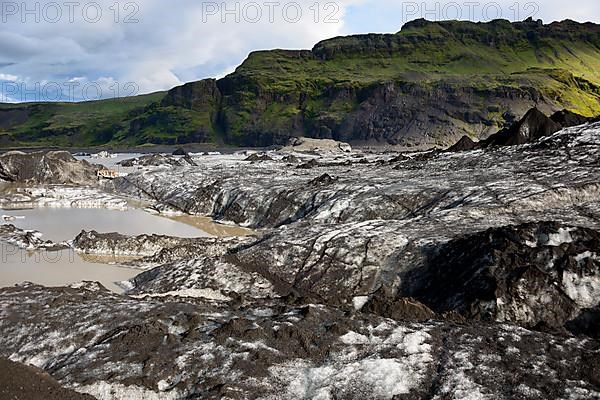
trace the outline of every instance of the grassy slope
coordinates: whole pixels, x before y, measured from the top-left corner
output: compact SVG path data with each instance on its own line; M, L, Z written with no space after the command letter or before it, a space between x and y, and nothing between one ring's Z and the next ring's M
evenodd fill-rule
M590 43L577 43L573 39L543 38L534 43L519 37L519 32L509 24L505 24L506 35L513 35L519 39L512 43L500 43L493 47L468 37L461 40L459 35L443 28L441 24L436 23L423 28L408 28L395 35L379 35L384 42L388 39L398 37L405 40L396 40L398 45L393 45L394 53L382 51L367 52L369 40L365 37L359 36L332 39L321 44L324 49L343 47L362 49L362 40L367 41L364 53L334 55L325 60L303 56L296 56L298 52L274 51L254 52L234 73L251 78L268 90L285 93L300 88L309 90L340 83L351 82L362 84L413 76L426 80L452 75L462 76L488 74L493 75L504 75L536 68L565 69L600 86L600 48ZM481 29L481 36L485 36L485 30Z
M224 98L201 99L195 107L161 103L164 93L134 98L75 104L30 105L30 117L25 124L2 129L25 143L70 145L74 143L89 144L113 143L136 144L190 135L205 130L205 140L215 140L225 132L230 142L242 142L250 126L255 130L289 130L294 120L326 117L338 121L357 108L360 102L357 96L331 96L332 92L348 91L355 94L386 82L407 82L424 87L436 86L467 87L483 92L499 88L537 88L545 97L566 108L587 116L600 114L600 31L598 25L569 22L540 26L533 22L511 24L506 21L495 21L487 24L451 21L436 23L417 21L407 24L398 34L380 35L361 35L336 38L319 43L312 51L261 51L252 53L234 73L218 82ZM132 121L139 122L139 129L131 130ZM206 90L201 84L197 90Z
M13 136L16 140L10 145L19 146L79 146L100 145L111 141L116 142L122 142L125 138L131 116L147 105L160 100L165 96L165 92L132 97L76 103L35 103L13 104L0 104L0 112L4 114L9 113L24 113L28 116L25 123L5 126L0 130L0 134Z
M516 87L536 87L549 98L554 99L568 109L587 116L600 114L600 93L595 85L600 86L600 44L597 34L581 34L582 25L553 27L554 32L528 36L529 27L501 21L485 24L449 22L410 25L395 35L365 35L336 38L318 44L313 51L317 57L305 52L267 51L253 53L233 74L241 90L246 90L244 101L236 101L230 116L234 133L242 135L256 109L265 108L258 98L267 93L280 97L296 98L299 92L307 94L309 109L319 109L323 104L324 92L331 88L359 90L374 84L390 81L413 82L426 86L443 82L450 85L473 87L478 90L488 90L503 86ZM271 102L262 113L257 125L270 126L281 125L284 118L301 112L296 102L290 101L284 104ZM340 119L357 104L343 103L327 107L333 118Z

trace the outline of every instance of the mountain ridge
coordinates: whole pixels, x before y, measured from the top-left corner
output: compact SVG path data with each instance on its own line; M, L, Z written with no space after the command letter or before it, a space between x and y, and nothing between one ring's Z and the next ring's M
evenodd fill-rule
M69 145L75 142L100 145L113 143L126 145L155 144L216 143L245 146L264 146L285 144L291 137L302 136L334 139L357 143L445 146L452 144L465 135L474 139L483 139L518 120L533 106L548 114L564 109L586 116L600 115L600 25L567 20L546 25L532 19L513 23L503 20L480 23L461 21L427 21L422 19L409 22L397 33L341 36L319 42L310 50L263 50L252 52L233 73L218 80L208 79L189 83L136 101L129 99L129 106L120 107L121 99L106 101L119 109L112 119L108 113L96 118L70 117L66 111L48 112L49 105L28 105L28 117L7 116L6 105L0 106L0 147L28 143Z

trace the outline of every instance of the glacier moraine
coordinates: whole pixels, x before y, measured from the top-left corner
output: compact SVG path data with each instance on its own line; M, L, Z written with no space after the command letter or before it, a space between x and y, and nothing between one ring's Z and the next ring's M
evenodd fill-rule
M93 164L63 156L34 159L42 171L25 177L4 173L5 180L25 182L32 189L28 195L6 194L0 204L69 202L68 190L75 190L74 205L93 201L109 209L136 200L158 213L205 216L253 230L247 236L183 238L155 235L130 235L85 231L65 243L50 243L6 223L0 231L0 239L31 248L69 247L83 254L138 256L130 265L144 271L123 284L127 292L119 295L92 281L52 288L28 283L0 290L0 357L41 369L66 388L102 399L355 399L600 399L600 122L562 130L535 143L462 152L387 153L356 150L301 153L277 150L249 157L245 154L142 157L126 176L97 183ZM10 171L10 163L27 163L26 158L0 158L3 171ZM47 187L61 182L77 189Z

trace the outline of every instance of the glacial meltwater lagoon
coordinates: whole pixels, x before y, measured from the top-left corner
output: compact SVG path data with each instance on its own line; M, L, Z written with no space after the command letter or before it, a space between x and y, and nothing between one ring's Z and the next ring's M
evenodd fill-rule
M139 209L129 209L125 211L96 208L64 208L41 207L25 210L0 210L1 215L24 217L8 222L19 228L27 230L36 230L42 233L45 240L50 240L57 242L72 240L83 230L89 231L94 230L101 233L109 233L114 232L127 235L153 234L180 237L202 237L211 236L202 230L189 224L161 216L152 214Z
M22 229L40 231L43 235L43 239L58 243L72 240L83 230L89 231L94 230L101 233L117 232L128 235L154 234L181 237L203 237L217 235L221 233L228 234L226 227L220 226L198 217L199 221L205 221L206 231L199 228L200 224L187 223L156 215L137 209L122 211L103 209L81 208L40 208L17 210L0 210L0 215L13 216L18 219L5 222ZM120 262L129 261L121 259L90 258L80 255L71 249L54 252L25 250L6 243L0 243L0 287L12 286L26 281L49 286L60 286L82 281L97 281L113 291L122 292L121 288L114 283L133 278L142 270L118 266ZM215 230L209 234L211 225L215 225Z

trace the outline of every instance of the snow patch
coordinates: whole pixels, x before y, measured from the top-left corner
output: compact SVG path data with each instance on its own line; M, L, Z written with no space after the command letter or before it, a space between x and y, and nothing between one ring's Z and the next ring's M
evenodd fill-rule
M591 259L596 261L600 261L600 257L594 252L586 251L576 256L575 259L578 263L582 261L587 259Z
M441 389L441 393L445 395L443 398L458 400L483 400L491 398L482 392L483 388L475 382L462 371L457 371L456 373L450 376Z
M159 381L157 385L159 391L164 392L168 391L174 388L181 380L181 374L176 376L168 379L162 380Z
M75 387L73 389L81 393L89 394L96 397L99 400L174 400L182 398L182 394L175 391L166 393L164 392L158 393L142 387L136 386L126 386L122 384L103 382L105 381L83 386Z
M538 234L534 241L526 240L525 243L528 247L535 248L539 246L549 246L556 247L566 243L572 243L573 239L571 235L573 228L560 228L557 233L543 234Z
M556 233L548 235L548 240L546 245L551 246L559 246L564 243L572 243L573 241L570 233L572 229L566 229L562 228Z
M141 295L132 295L133 298L143 299L148 297L153 298L176 297L201 298L212 300L221 301L229 301L232 299L224 295L218 291L208 288L204 289L185 289L160 293L154 293L150 294L146 293Z
M396 344L398 348L411 355L421 353L428 354L431 349L431 346L425 342L432 337L426 331L418 331L412 332L403 327L397 327L385 341L386 344Z
M600 392L579 387L574 388L565 388L565 394L567 396L563 399L568 400L581 400L600 399Z
M357 296L353 298L353 304L355 311L360 311L369 300L369 296Z
M580 276L576 273L565 271L564 270L562 282L566 294L580 306L586 308L595 307L600 301L600 276Z
M294 364L270 368L272 376L286 380L287 392L284 398L305 399L320 399L325 400L355 396L362 397L372 397L380 399L391 399L395 396L407 394L412 390L420 386L422 379L420 371L415 371L410 364L401 359L368 359L339 365L337 364L318 367L310 367L303 361L298 361Z
M345 334L340 337L340 341L345 344L352 345L357 345L370 344L371 342L367 336L357 333L358 332L349 331L349 332Z

